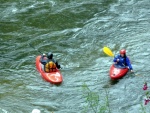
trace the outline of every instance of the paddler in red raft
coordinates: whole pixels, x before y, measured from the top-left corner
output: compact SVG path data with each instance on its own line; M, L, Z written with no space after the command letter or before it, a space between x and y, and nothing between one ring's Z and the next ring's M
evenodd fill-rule
M116 66L119 67L123 68L128 67L126 68L130 69L131 72L133 72L133 69L129 59L126 55L126 51L127 50L124 49L120 50L120 54L115 57L113 61Z
M59 66L58 62L53 59L53 55L50 51L47 55L46 57L46 54L41 55L40 61L44 66L44 71L48 73L53 72L57 71L56 70L56 68L60 69L60 64Z

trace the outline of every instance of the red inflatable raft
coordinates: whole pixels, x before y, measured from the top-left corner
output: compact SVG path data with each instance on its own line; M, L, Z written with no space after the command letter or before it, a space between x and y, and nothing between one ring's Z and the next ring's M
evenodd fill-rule
M56 68L56 72L52 72L48 73L43 70L42 67L42 63L41 65L40 60L41 56L37 56L36 59L36 67L39 72L44 79L49 82L53 84L60 84L63 80L62 76L59 70L57 69Z
M126 75L127 71L128 73L128 68L124 67L119 67L113 64L110 68L109 74L111 79L119 79Z

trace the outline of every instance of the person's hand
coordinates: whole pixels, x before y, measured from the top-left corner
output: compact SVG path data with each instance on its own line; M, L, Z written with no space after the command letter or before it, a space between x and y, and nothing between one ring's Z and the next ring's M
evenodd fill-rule
M131 70L129 71L133 72L135 71Z
M117 59L117 62L119 62L119 59Z

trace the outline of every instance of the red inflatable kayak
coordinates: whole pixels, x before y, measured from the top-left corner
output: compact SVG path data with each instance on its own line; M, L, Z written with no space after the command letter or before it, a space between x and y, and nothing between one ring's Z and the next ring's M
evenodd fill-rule
M49 82L53 84L60 84L63 80L62 76L59 70L60 69L56 69L56 72L52 72L48 73L43 70L42 67L42 63L41 65L40 60L41 56L37 56L36 59L36 67L39 72L44 79Z
M126 75L127 71L128 73L128 68L123 67L119 67L113 64L110 68L109 74L111 79L119 79Z

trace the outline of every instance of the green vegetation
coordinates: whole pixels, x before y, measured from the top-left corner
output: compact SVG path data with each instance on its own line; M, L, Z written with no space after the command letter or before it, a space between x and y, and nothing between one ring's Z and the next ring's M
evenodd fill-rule
M84 97L87 104L86 106L85 104L85 107L83 111L83 113L87 113L88 110L93 111L93 113L103 113L108 112L106 113L111 113L111 111L109 105L109 92L106 90L104 90L106 94L105 97L106 98L103 98L101 97L99 92L94 92L90 90L88 86L84 83L82 87L84 92L83 97Z
M108 90L104 89L104 92L95 92L90 89L85 82L82 87L83 91L83 98L84 98L86 103L84 107L83 113L111 113L111 110L109 105L110 103L109 98L109 94ZM148 90L147 92L148 85L147 87L147 83L145 83L143 89L143 90L147 90L145 91L145 95L146 99L143 101L145 102L143 106L143 103L141 103L141 113L147 113L146 110L146 106L150 101L150 94ZM105 91L105 96L100 95L103 93L104 93Z
M145 108L142 103L141 105L141 110L142 112L140 113L146 113Z

